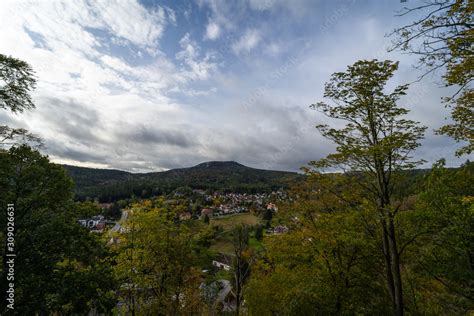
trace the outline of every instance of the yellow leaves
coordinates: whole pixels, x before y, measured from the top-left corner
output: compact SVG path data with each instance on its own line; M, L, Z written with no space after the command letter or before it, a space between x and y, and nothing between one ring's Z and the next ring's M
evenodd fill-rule
M468 205L473 204L474 202L474 196L466 196L462 198L463 203L464 203Z
M177 209L171 205L165 206L159 201L153 200L134 205L134 213L125 224L129 231L123 236L124 240L119 245L118 254L116 258L117 264L115 269L118 277L126 284L132 283L135 288L147 289L151 290L132 294L143 301L144 309L148 309L154 314L158 313L169 314L171 310L191 310L199 306L198 294L199 284L199 271L193 268L195 258L192 241L193 237L190 229L175 219ZM180 304L176 305L172 302L179 297Z
M466 196L462 198L462 203L467 206L468 206L472 217L473 215L474 217L474 196Z

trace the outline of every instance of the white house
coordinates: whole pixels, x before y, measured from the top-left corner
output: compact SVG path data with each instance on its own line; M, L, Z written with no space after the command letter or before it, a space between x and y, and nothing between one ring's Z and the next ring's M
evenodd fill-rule
M232 266L232 258L229 256L222 254L221 254L212 261L212 265L220 269L223 269L227 271L230 271Z

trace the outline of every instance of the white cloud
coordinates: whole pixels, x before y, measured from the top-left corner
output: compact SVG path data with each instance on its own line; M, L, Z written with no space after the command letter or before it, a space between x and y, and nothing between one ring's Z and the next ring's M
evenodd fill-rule
M206 30L205 39L216 40L220 35L221 31L219 25L213 22L211 22L207 25Z
M255 29L248 29L239 40L232 44L232 48L235 53L239 54L243 52L247 52L247 53L256 48L259 43L261 40L261 35L259 31Z
M258 11L263 11L268 10L275 6L275 4L278 2L275 0L248 0L249 6L252 9Z
M214 56L211 54L207 54L201 58L200 49L197 43L190 38L190 34L187 32L179 42L182 50L176 54L176 58L183 61L186 66L187 70L183 72L183 76L193 80L199 79L202 80L209 78L211 72L217 68L217 64L213 62Z
M211 19L213 22L227 29L235 29L237 25L238 19L243 14L245 13L246 7L245 2L233 1L207 0L197 0L198 5L202 8L206 7L210 9L212 14Z
M146 8L137 1L114 2L48 1L9 2L0 4L0 52L30 62L38 75L38 87L34 94L37 110L16 116L0 111L0 123L27 128L43 137L51 157L57 161L126 169L136 171L187 166L207 160L232 159L257 167L295 169L310 160L319 158L331 151L331 145L319 136L313 126L324 119L308 109L308 105L322 98L324 83L333 72L343 70L358 59L378 57L401 60L402 68L394 81L404 84L417 78L411 67L413 60L405 55L386 53L383 34L392 29L386 7L381 5L378 12L357 11L358 6L350 7L326 28L327 32L321 32L325 16L332 17L341 7L337 4L322 12L320 6L313 5L312 11L305 9L307 4L315 1L239 1L199 0L201 7L190 16L191 5L181 8ZM446 113L439 101L444 92L426 81L408 92L411 97L417 90L421 98L409 101L414 103L412 117L433 128L440 126ZM449 139L440 140L430 133L420 155L433 161L434 153L447 156L454 143ZM197 14L202 14L204 37L190 31L183 36L175 35L191 24ZM229 48L241 58L214 55L206 47L216 47L217 53ZM182 21L182 25L166 33L171 26ZM291 6L296 11L288 14L287 6ZM249 107L243 106L250 98ZM301 30L303 23L307 32Z
M177 24L176 12L172 9L168 7L165 7L165 10L167 14L169 20L172 24L176 26Z
M118 139L117 128L123 133L132 133L137 121L148 130L158 125L163 129L155 132L174 131L175 117L186 117L180 105L167 96L173 88L178 88L185 95L204 95L205 91L188 88L188 84L208 78L210 72L218 66L212 62L212 55L201 52L197 44L189 39L181 41L183 51L179 56L185 67L176 66L162 51L159 42L166 26L166 16L172 16L171 11L157 8L150 12L135 1L118 1L113 3L97 2L70 2L7 3L0 6L0 50L2 54L13 55L30 63L37 73L38 85L34 98L38 108L19 117L20 124L44 138L48 152L52 158L61 161L99 163L103 166L131 169L143 165L159 167L156 158L160 150L165 150L166 144L159 144L151 156L140 153L146 151L145 144L139 148L133 145L133 139ZM109 44L134 47L130 54L150 54L148 63L139 66L131 64L127 56L109 53L107 48ZM119 143L123 148L136 151L134 155L115 153ZM96 121L77 120L75 113L87 117L97 117ZM3 111L4 121L11 122L14 116ZM178 154L186 149L173 148L169 154ZM90 151L90 146L94 146L94 155ZM93 139L87 135L93 133ZM173 139L169 136L163 139Z
M265 47L265 52L270 56L275 57L279 55L282 51L282 47L279 44L275 43L271 43Z
M103 0L101 1L94 1L89 4L93 5L89 9L93 16L99 17L96 21L96 26L108 29L110 32L128 40L133 43L140 46L154 46L162 35L166 21L165 9L158 7L151 11L146 9L136 1L131 0L125 1L118 0L108 1ZM77 20L84 26L90 26L86 24L82 24L82 20ZM174 17L170 15L171 19Z

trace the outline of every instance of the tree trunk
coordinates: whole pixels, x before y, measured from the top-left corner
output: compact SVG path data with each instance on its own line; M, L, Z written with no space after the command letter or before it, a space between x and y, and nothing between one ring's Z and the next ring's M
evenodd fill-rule
M383 167L383 162L379 160L377 156L375 156L377 175L377 179L379 191L378 194L379 211L382 216L383 248L384 256L386 267L387 286L391 297L393 312L394 315L399 316L403 316L404 312L402 285L400 266L400 261L396 239L396 234L393 214L390 209L391 201L391 196L389 188L389 180L388 180Z
M235 274L236 272L235 278L236 276L236 306L235 315L239 315L240 311L241 295L241 274L240 261L241 260L237 259L237 268Z
M392 264L388 234L387 226L385 221L384 219L382 223L383 241L383 252L385 263L385 270L386 274L387 288L389 292L392 303L392 307L394 311L396 309L395 304L395 296L394 281L392 271Z
M404 309L403 296L401 274L400 265L400 261L396 239L395 232L394 222L392 217L390 217L389 222L389 235L390 253L392 264L392 271L394 286L394 299L395 309L394 314L398 316L402 316L404 313Z

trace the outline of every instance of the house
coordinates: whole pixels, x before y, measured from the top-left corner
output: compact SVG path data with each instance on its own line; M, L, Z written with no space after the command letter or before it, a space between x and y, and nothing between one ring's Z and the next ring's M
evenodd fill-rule
M120 239L116 237L111 237L108 242L108 245L116 245L120 243Z
M205 208L201 210L201 218L203 218L207 215L208 217L212 217L214 211L213 210L208 208Z
M106 226L106 223L104 222L100 222L92 228L91 231L92 232L102 233L104 230Z
M266 207L268 209L266 210L271 210L275 212L278 212L278 207L273 203L268 203Z
M104 221L104 216L100 215L96 215L89 219L79 219L78 221L81 225L90 229L94 228L99 223Z
M219 254L213 261L212 259L212 265L220 269L222 269L226 271L230 271L232 266L232 257L228 255L223 254Z
M98 203L98 206L102 209L110 209L113 205L113 203Z
M107 225L111 226L111 222L105 220L104 216L100 215L96 215L88 219L79 219L78 222L81 225L89 229L94 232L103 232Z
M287 233L289 231L288 227L281 225L276 226L273 230L273 234L280 234Z
M190 220L192 218L192 214L189 212L184 212L180 214L179 215L179 219L183 221L186 220Z

